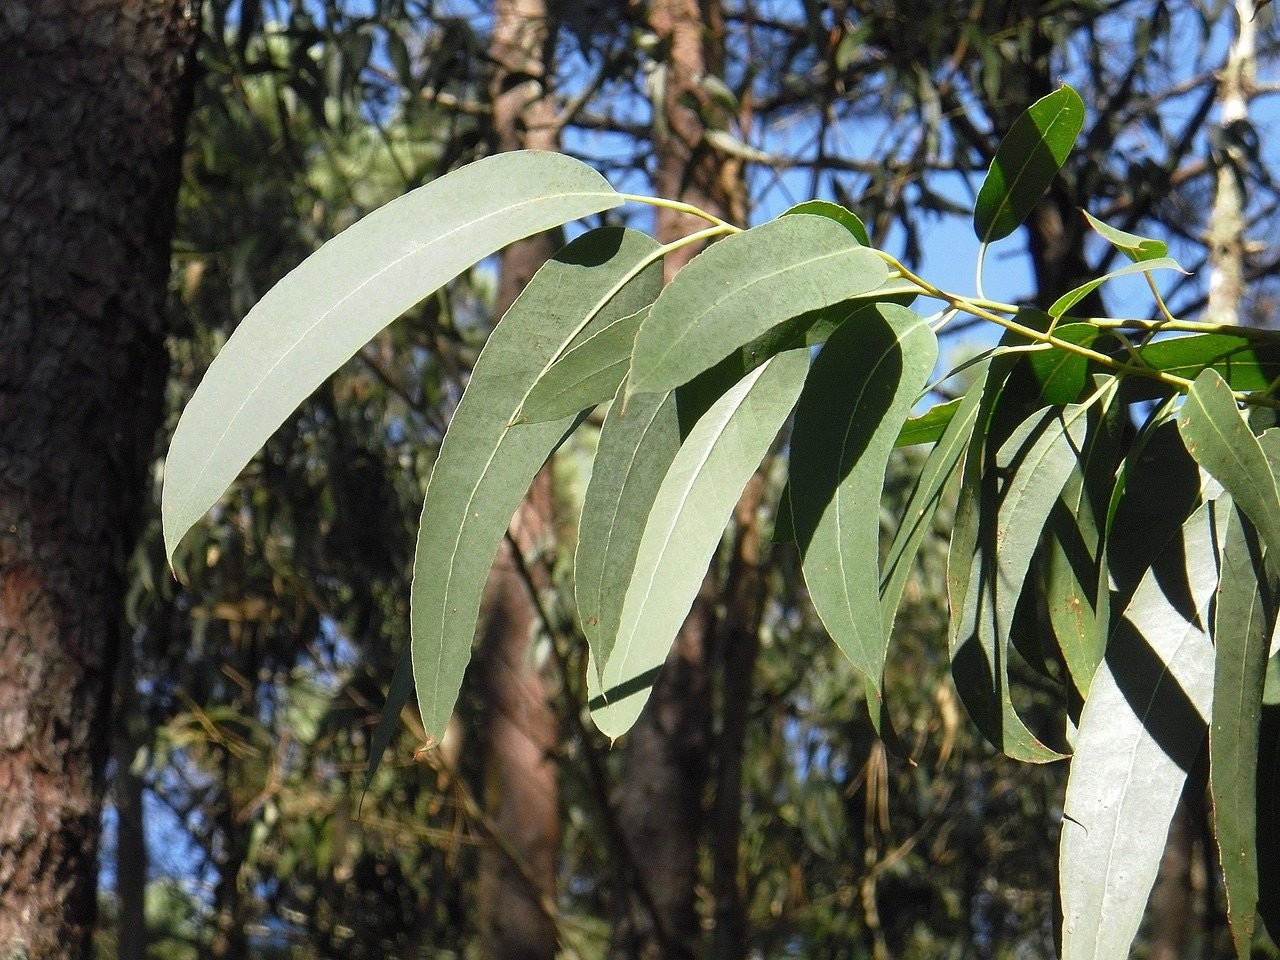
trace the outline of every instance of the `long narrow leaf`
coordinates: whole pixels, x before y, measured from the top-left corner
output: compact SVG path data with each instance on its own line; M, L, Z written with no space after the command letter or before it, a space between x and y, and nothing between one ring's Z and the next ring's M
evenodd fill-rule
M573 418L508 426L531 384L555 355L574 340L574 331L608 293L657 248L653 240L633 231L611 228L592 231L576 240L540 269L494 330L481 353L440 450L427 491L417 543L411 598L411 625L415 684L426 734L439 740L447 725L470 654L483 588L494 556L511 517L538 469L574 422ZM637 310L656 296L661 282L660 267L655 263L632 280L607 302L579 337Z
M681 444L675 398L669 394L640 394L623 407L622 386L606 417L600 435L592 473L583 504L574 568L575 595L579 619L597 667L609 661L621 617L621 610L647 520L664 477Z
M1215 662L1213 702L1209 738L1210 783L1215 829L1226 892L1228 920L1238 958L1246 960L1251 956L1259 888L1256 840L1256 794L1259 733L1269 640L1274 629L1277 582L1264 568L1261 546L1252 525L1237 508L1229 515L1213 628Z
M1189 770L1202 746L1212 705L1214 656L1207 623L1209 606L1219 579L1218 557L1225 518L1221 502L1199 507L1144 578L1110 634L1105 658L1095 674L1081 716L1066 794L1060 852L1060 869L1063 918L1062 960L1126 960L1157 873L1170 823Z
M602 670L602 694L592 705L592 716L600 730L614 739L630 728L647 699L653 676L661 666L705 575L737 498L768 450L799 395L808 367L808 350L802 349L781 354L746 376L720 398L694 426L664 477L645 527L623 605L616 643Z
M957 692L982 734L1009 756L1031 762L1047 762L1063 756L1040 742L1023 723L1013 707L1009 686L1008 656L1016 612L1030 564L1053 506L1077 462L1077 451L1083 443L1086 405L1073 405L1064 409L1046 408L1024 421L992 456L989 452L977 487L978 509L976 548L969 565L970 585L952 647L952 670Z
M162 521L167 553L171 558L180 538L216 502L250 459L300 402L391 321L469 267L516 240L623 203L622 198L591 168L564 155L515 151L479 161L413 191L366 216L320 248L271 289L247 315L215 359L183 413L167 456L162 501Z
M1184 272L1176 260L1166 257L1156 259L1142 260L1111 272L1101 277L1094 278L1068 292L1057 299L1048 310L1049 315L1055 318L1063 316L1075 305L1099 287L1113 279L1135 274L1146 273L1161 269L1169 269Z
M925 320L905 308L887 303L870 306L834 332L818 356L797 407L790 462L790 483L793 531L803 559L803 572L813 605L829 634L878 695L884 668L886 637L879 599L879 505L887 464L899 430L937 362L937 340Z
M888 267L875 253L858 244L842 224L824 217L798 214L779 218L715 243L698 256L667 285L637 335L628 387L629 393L664 392L680 386L779 323L873 290L888 279Z

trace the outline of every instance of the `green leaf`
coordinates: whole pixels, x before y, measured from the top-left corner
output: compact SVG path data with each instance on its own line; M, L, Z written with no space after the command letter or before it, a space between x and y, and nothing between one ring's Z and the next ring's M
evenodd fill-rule
M1087 358L1060 348L1054 348L1026 353L1028 365L1040 387L1040 395L1043 403L1063 405L1076 402L1089 384L1090 362ZM1104 332L1089 323L1072 323L1059 326L1054 332L1056 338L1082 346L1093 347L1097 339L1106 336ZM1032 311L1023 311L1019 318L1024 320Z
M792 214L717 242L696 257L666 286L637 335L628 389L630 393L666 392L688 381L781 322L871 291L888 280L888 267L873 251L857 245L843 225L823 217Z
M1010 632L1015 624L1014 617L1032 559L1053 506L1077 462L1088 405L1072 405L1065 408L1045 408L1022 422L996 451L980 446L981 477L967 485L978 502L976 548L968 563L969 583L951 648L953 674L957 692L980 732L1009 756L1029 762L1048 762L1063 756L1044 745L1026 727L1014 709L1009 688L1008 667ZM966 474L979 468L976 461L966 463Z
M573 415L611 399L626 376L636 333L650 308L646 306L635 313L619 319L579 342L553 363L536 382L521 406L515 422L538 422Z
M398 657L388 689L386 700L371 738L364 787L365 792L369 790L385 752L401 723L401 713L413 697L414 689L410 644L405 644Z
M1091 227L1113 246L1131 260L1136 262L1153 260L1165 257L1168 252L1168 244L1162 241L1143 237L1117 229L1095 218L1086 211L1081 211Z
M903 518L887 554L881 579L880 596L885 636L890 634L912 565L936 512L944 490L958 469L971 438L977 420L983 389L983 380L979 379L964 396L946 405L951 407L951 416L921 469L917 482L903 512Z
M426 494L415 557L411 601L411 626L415 683L425 731L438 741L447 725L470 654L484 585L493 559L512 516L538 469L574 423L576 418L508 426L535 379L574 338L578 326L619 283L658 248L653 240L634 231L611 228L584 233L538 271L494 330L481 353L442 444ZM653 300L661 283L660 265L655 262L609 299L579 336L584 338Z
M1206 370L1196 378L1179 412L1178 426L1187 450L1196 461L1232 495L1235 503L1256 526L1273 560L1280 559L1280 492L1264 451L1245 420L1230 389L1215 370Z
M816 199L798 203L787 210L781 215L807 214L825 217L841 224L852 234L860 245L870 246L869 236L865 226L860 218L843 206L827 200Z
M1033 103L1015 122L1000 144L979 192L974 217L974 231L981 242L990 243L1007 236L1023 223L1064 164L1083 126L1085 112L1082 100L1070 86L1064 86Z
M941 437L963 403L963 398L956 398L951 400L940 402L919 416L909 417L903 425L895 441L894 447L903 447L936 441Z
M1209 742L1210 785L1215 829L1226 892L1228 920L1238 958L1246 960L1251 956L1258 898L1257 821L1257 783L1259 732L1269 644L1276 618L1277 579L1266 572L1256 531L1238 508L1229 514L1213 627L1215 667Z
M1077 303L1096 289L1112 279L1139 273L1148 273L1161 269L1170 269L1182 272L1181 266L1172 258L1165 257L1136 262L1111 272L1101 277L1094 278L1068 292L1056 300L1047 311L1051 317L1058 318L1063 316Z
M1225 334L1199 334L1157 340L1140 349L1142 360L1152 368L1194 380L1205 368L1212 368L1222 376L1234 391L1265 390L1280 373L1280 348L1267 341ZM1153 396L1163 389L1150 381L1131 378L1130 388L1146 387Z
M725 393L694 426L665 475L644 529L622 608L616 643L602 670L601 695L592 702L592 715L599 729L614 740L631 727L646 701L653 679L664 660L699 589L739 495L766 453L799 395L808 367L808 350L802 349L781 354L745 377Z
M901 426L933 369L937 358L937 339L925 320L903 307L876 303L836 330L818 355L798 405L791 445L790 482L792 521L811 600L828 633L879 695L887 641L879 600L879 505L888 459Z
M602 427L592 473L583 504L574 568L575 594L579 619L596 665L608 662L616 637L624 601L647 520L664 477L680 446L680 429L673 394L640 394L623 406L621 385Z
M1122 435L1123 404L1112 402L1089 414L1088 433L1076 467L1071 472L1051 513L1046 530L1045 549L1045 604L1053 633L1077 691L1084 697L1105 649L1106 628L1105 613L1099 617L1098 592L1102 577L1102 536Z
M162 520L167 554L171 559L180 537L218 500L249 460L303 399L390 322L470 266L516 240L621 204L623 199L591 168L564 155L536 152L512 152L481 160L413 191L366 216L320 248L272 288L246 316L216 358L183 413L167 456L162 501Z
M1176 539L1144 577L1109 637L1105 658L1095 674L1081 716L1066 794L1060 852L1061 893L1063 916L1062 960L1126 960L1156 876L1172 817L1189 771L1203 744L1213 693L1214 654L1206 623L1218 578L1216 537L1226 520L1220 504L1208 503L1191 515Z

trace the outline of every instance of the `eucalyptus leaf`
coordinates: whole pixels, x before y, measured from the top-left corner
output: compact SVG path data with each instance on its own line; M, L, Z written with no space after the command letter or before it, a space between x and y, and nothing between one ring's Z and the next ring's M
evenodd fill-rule
M401 723L401 713L413 698L414 688L410 644L405 644L398 657L388 688L386 699L371 738L364 785L365 792L370 788L385 752Z
M898 431L936 364L938 341L925 320L905 308L890 304L871 305L835 331L819 353L798 404L791 445L790 474L792 521L810 597L824 627L878 695L881 686L887 639L879 602L879 503L887 465Z
M1117 229L1092 216L1086 211L1082 211L1089 225L1115 248L1131 260L1137 262L1164 258L1168 252L1168 244L1163 241L1143 237Z
M1230 388L1215 370L1203 371L1195 380L1179 412L1178 426L1187 450L1197 462L1231 494L1235 503L1256 526L1273 560L1280 559L1280 492L1266 455L1239 408Z
M1142 273L1148 274L1158 269L1170 269L1184 272L1176 260L1166 257L1161 258L1142 260L1118 269L1103 276L1094 278L1080 285L1058 298L1050 307L1048 311L1049 315L1055 318L1060 318L1079 302L1099 287L1111 280L1125 276Z
M951 648L952 670L957 692L980 732L1009 756L1031 762L1047 762L1063 756L1038 740L1015 713L1009 688L1008 658L1015 613L1033 557L1052 508L1077 462L1077 452L1084 440L1084 419L1088 405L1073 405L1062 409L1049 407L1034 414L1017 427L997 451L987 449L974 495L978 500L976 548L968 565L970 582Z
M616 642L601 674L601 694L592 702L592 716L598 728L613 740L630 729L646 701L654 677L661 666L700 587L738 497L769 448L798 398L809 365L808 350L800 349L781 354L750 373L721 396L697 422L676 455L662 481L644 529L622 608Z
M535 383L518 411L515 422L537 422L570 416L610 400L625 379L636 334L650 308L646 307L597 330L590 336L582 339L551 365Z
M637 334L628 386L629 393L664 392L684 384L771 328L790 319L874 290L888 279L888 267L873 251L858 245L843 225L824 217L801 214L779 218L711 245L680 271L664 289Z
M417 542L411 598L411 628L415 685L426 735L439 741L447 725L470 654L483 590L491 564L511 518L538 469L576 421L572 416L546 422L509 425L537 376L577 338L583 338L653 301L661 284L661 264L651 264L610 297L611 290L650 258L657 245L651 238L627 229L605 228L582 235L541 268L495 328L482 351L441 446L427 490ZM578 334L582 321L591 314L595 318Z
M1066 85L1036 101L1017 119L999 146L979 192L974 213L974 230L980 242L989 243L1007 236L1023 223L1062 167L1082 129L1085 115L1084 104L1072 88Z
M783 215L806 214L822 216L840 223L853 235L860 245L869 246L870 242L866 227L858 216L843 206L827 200L815 199L797 204L784 211Z
M1214 824L1226 892L1228 921L1238 958L1246 960L1251 956L1259 890L1258 881L1256 798L1259 733L1269 642L1276 623L1277 580L1264 566L1262 548L1252 525L1237 508L1229 515L1213 627L1215 662L1212 711L1209 735L1209 769Z
M880 596L885 635L889 636L915 558L939 505L943 492L958 470L971 439L978 415L983 389L983 379L979 379L964 396L951 403L950 417L921 469L919 477L903 512L903 517L886 556L881 579Z
M618 396L606 416L599 439L592 474L584 500L574 564L574 586L579 620L596 665L607 663L614 645L626 591L631 578L645 526L663 479L681 444L675 398L670 394L640 394L624 406L621 398L626 386L618 386Z
M944 433L963 403L962 397L937 403L922 414L907 419L895 440L895 447L910 446L937 441Z
M1213 698L1214 653L1208 630L1209 609L1219 578L1220 539L1226 520L1221 502L1210 502L1195 511L1141 582L1109 637L1105 658L1095 674L1080 718L1066 794L1060 850L1063 960L1126 960L1158 870L1169 827L1188 773L1203 743Z
M1161 338L1139 349L1142 362L1154 369L1194 380L1206 367L1217 371L1234 391L1264 391L1280 373L1280 349L1274 343L1249 337L1229 334L1198 334L1187 336ZM1143 378L1130 378L1129 388L1136 391L1135 396L1156 395L1165 388Z
M591 167L561 154L523 151L500 154L464 167L386 204L333 238L277 283L245 317L209 368L179 421L166 462L161 514L167 555L171 558L180 538L220 497L265 441L309 394L390 322L472 265L514 241L623 203L622 197Z

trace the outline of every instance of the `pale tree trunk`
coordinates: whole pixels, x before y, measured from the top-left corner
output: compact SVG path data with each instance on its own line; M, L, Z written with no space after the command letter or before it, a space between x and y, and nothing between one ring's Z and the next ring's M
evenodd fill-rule
M132 548L145 471L161 412L166 365L163 336L171 230L188 96L188 66L198 24L191 0L6 0L0 6L0 338L0 630L0 956L37 959L85 957L96 916L96 868L104 763L110 751L110 694L119 637L125 559Z
M639 891L623 878L616 904L617 915L611 951L614 960L687 959L699 955L700 928L696 907L699 853L704 821L703 801L713 743L713 665L717 577L709 573L656 681L646 707L627 736L623 776L616 793L617 816L629 848L637 852ZM705 74L720 72L725 28L719 3L693 0L657 0L649 6L649 26L669 50L665 73L664 116L655 133L656 191L662 196L691 203L716 216L740 222L745 219L745 192L740 162L719 157L704 138L704 117L687 102L707 104L707 97L697 81ZM655 228L659 242L669 242L706 226L703 220L664 208L658 210ZM666 259L668 279L698 251L686 246ZM726 771L726 803L735 791L733 773ZM722 845L737 844L736 818L732 838L722 838ZM755 657L751 651L741 667L749 672ZM736 863L719 865L732 871L736 879Z
M1228 134L1239 125L1248 123L1256 69L1256 31L1253 0L1236 0L1234 7L1238 26L1225 66L1219 78L1220 130L1227 134L1216 155L1217 171L1215 198L1208 225L1209 267L1208 299L1204 319L1209 323L1238 324L1244 294L1245 226L1245 205L1244 178L1249 160L1237 139Z
M554 756L558 738L557 722L532 649L539 629L537 614L511 542L503 542L487 587L485 620L477 663L479 688L483 703L478 734L485 751L484 799L498 842L487 843L480 854L478 892L483 955L494 960L554 960L558 933L549 913L556 895L556 862L560 841L558 789ZM490 53L496 67L491 89L497 147L501 150L531 149L556 150L559 146L556 106L546 87L554 32L544 0L497 0ZM501 256L495 316L504 314L540 266L556 251L554 235L542 234L509 246ZM525 558L534 558L553 534L551 475L548 468L540 472L512 522L511 537Z

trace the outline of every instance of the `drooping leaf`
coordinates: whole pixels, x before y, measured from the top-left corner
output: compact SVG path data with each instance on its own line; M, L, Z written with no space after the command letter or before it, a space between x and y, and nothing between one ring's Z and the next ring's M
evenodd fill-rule
M1168 244L1162 241L1143 237L1117 229L1092 216L1086 211L1082 211L1090 226L1113 246L1131 260L1136 262L1160 259L1168 255Z
M1015 122L1000 144L979 192L974 215L974 229L979 240L985 244L1009 236L1023 222L1050 185L1070 153L1083 126L1085 110L1079 95L1069 86L1064 86L1033 103Z
M623 603L647 520L664 477L681 443L675 399L671 394L641 394L622 405L622 386L605 419L583 505L574 565L574 585L579 619L597 666L608 662L616 637Z
M1264 569L1262 548L1252 525L1237 508L1229 515L1213 627L1215 666L1209 742L1210 783L1214 822L1227 901L1229 925L1239 960L1251 957L1258 899L1257 820L1257 784L1259 729L1269 644L1276 620L1277 580Z
M162 520L167 553L171 558L179 539L220 497L264 442L308 395L385 326L467 268L518 239L621 204L622 199L601 176L585 164L559 154L514 151L481 160L392 201L333 238L280 281L250 311L214 361L182 415L167 457L162 502Z
M577 343L549 367L533 386L517 413L516 422L538 422L573 415L611 399L626 375L636 334L650 307L646 306L635 313L617 320Z
M1085 443L1077 465L1068 478L1048 520L1045 544L1045 604L1053 633L1078 693L1084 698L1104 650L1107 625L1098 610L1099 583L1103 581L1100 568L1103 532L1122 435L1123 404L1102 404L1090 414Z
M1043 744L1029 731L1014 709L1009 688L1008 659L1015 614L1032 559L1053 506L1077 462L1077 451L1083 443L1086 405L1072 405L1065 408L1047 408L1036 413L1019 425L997 450L979 448L984 458L973 496L979 498L975 550L969 561L969 582L952 645L952 671L958 694L981 733L1009 756L1030 762L1047 762L1063 756Z
M636 337L628 389L630 393L664 392L682 385L779 323L871 291L888 280L886 264L866 247L859 246L841 224L823 217L792 214L719 241L693 259L664 289Z
M616 643L602 670L601 694L591 705L596 726L612 739L629 729L645 703L656 672L663 663L707 571L735 502L766 453L798 397L808 368L808 350L802 349L781 354L747 375L719 398L694 426L664 476L643 532L622 608Z
M1230 388L1216 371L1209 369L1196 378L1179 412L1178 425L1187 450L1201 466L1231 494L1235 503L1256 526L1274 562L1280 555L1280 491L1265 454L1240 410Z
M1064 960L1126 960L1158 870L1169 827L1187 775L1202 746L1212 703L1214 656L1207 620L1218 577L1218 542L1225 522L1221 502L1200 506L1142 580L1125 610L1113 626L1104 659L1094 676L1080 719L1066 795L1060 852Z
M414 689L410 644L405 644L397 660L389 685L385 703L371 737L364 786L365 792L369 789L386 750L400 725L401 713L413 697Z
M817 357L798 404L791 448L790 481L792 521L811 600L828 633L878 694L881 685L887 640L879 600L879 503L887 465L898 431L936 364L938 341L925 320L905 308L888 303L868 307L834 332Z
M825 217L842 224L855 238L860 245L869 246L870 242L866 227L858 216L843 206L827 200L816 199L798 203L785 211L783 215L807 214Z
M1162 258L1142 260L1118 269L1100 277L1096 277L1077 287L1058 298L1049 308L1048 313L1055 318L1060 318L1079 302L1108 281L1125 276L1142 273L1149 273L1161 269L1170 269L1182 272L1181 266L1173 258L1163 257Z
M654 240L633 231L610 228L584 233L538 271L494 330L481 353L442 444L427 491L417 543L411 598L411 628L415 685L426 734L439 740L447 725L471 651L482 594L490 566L512 516L538 469L575 422L574 416L546 422L508 425L533 383L556 355L575 340L575 331L606 295L656 248ZM608 300L576 339L583 339L622 316L632 314L655 297L661 282L660 266L654 263Z
M902 447L937 441L941 437L961 406L963 397L937 403L924 413L907 419L895 440L895 447Z
M887 553L881 578L880 596L885 634L889 635L916 555L931 523L945 489L958 470L971 439L978 415L985 376L973 384L964 396L948 403L951 415L921 469L915 486L903 512L903 517Z

